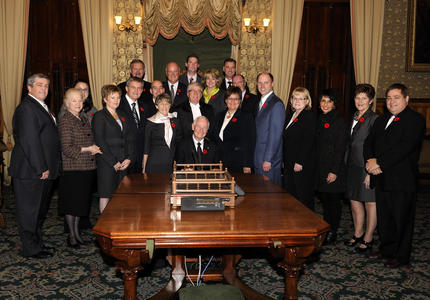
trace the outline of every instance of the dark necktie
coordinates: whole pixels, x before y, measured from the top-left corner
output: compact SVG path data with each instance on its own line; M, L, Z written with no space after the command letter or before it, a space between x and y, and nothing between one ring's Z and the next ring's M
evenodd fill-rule
M174 89L174 85L171 85L171 91L170 89L172 100L173 101L174 96L175 98Z
M193 78L191 77L189 80L190 85L193 81Z
M228 87L231 87L232 83L232 81L228 81Z
M133 117L137 127L139 126L139 120L138 115L136 109L136 103L132 103L131 106L132 104L132 111Z
M197 156L198 162L196 163L201 163L202 161L202 153L201 144L199 141L197 144Z

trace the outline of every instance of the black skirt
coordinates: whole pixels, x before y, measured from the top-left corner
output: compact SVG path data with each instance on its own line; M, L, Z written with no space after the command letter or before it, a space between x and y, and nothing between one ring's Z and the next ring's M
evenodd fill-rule
M94 189L96 174L96 170L92 170L88 171L64 171L59 182L59 214L66 214L76 216L88 216L91 200L92 193Z

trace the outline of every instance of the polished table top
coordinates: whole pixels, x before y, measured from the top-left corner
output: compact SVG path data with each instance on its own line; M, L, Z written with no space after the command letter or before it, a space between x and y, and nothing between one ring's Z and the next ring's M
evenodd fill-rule
M151 174L146 176L142 175L136 175L128 176L129 182L123 182L92 230L97 234L108 238L119 247L122 243L129 248L133 244L138 248L145 244L147 239L154 239L156 248L194 247L198 245L204 247L229 247L268 246L276 240L290 244L300 243L300 237L308 239L319 235L328 230L328 225L318 216L280 188L260 175L240 175L235 178L246 194L236 198L236 208L227 208L222 212L184 212L171 208L168 194L164 192L171 184L166 182L170 176L166 174L161 175Z
M171 192L171 175L167 174L131 174L124 177L124 178L116 190L116 194L131 193L166 193ZM262 175L250 174L232 174L233 177L237 184L247 193L285 193L285 190L272 182L266 177Z

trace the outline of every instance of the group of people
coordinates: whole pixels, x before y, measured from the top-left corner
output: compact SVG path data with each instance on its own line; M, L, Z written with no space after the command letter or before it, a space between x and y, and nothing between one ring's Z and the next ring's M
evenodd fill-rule
M354 230L352 237L343 241L346 246L355 247L357 252L366 253L369 258L385 260L385 267L395 268L409 263L411 251L416 195L416 186L418 174L418 159L425 130L425 118L408 107L409 95L407 87L402 84L392 84L386 91L386 100L387 112L379 116L372 111L372 104L375 100L375 88L369 84L358 84L354 91L354 102L357 110L348 123L336 110L339 99L335 89L326 89L321 92L318 102L321 114L317 117L311 111L311 98L307 89L300 87L294 89L290 98L291 110L286 119L283 134L283 158L284 188L310 209L314 208L314 194L322 201L324 219L331 227L325 240L325 244L335 244L337 237L337 231L340 222L342 202L343 197L350 200ZM372 251L374 231L377 227L380 239L379 250Z
M93 107L87 82L79 81L64 94L64 105L57 119L52 115L44 102L48 93L49 78L42 74L36 74L27 79L28 94L17 108L13 119L15 146L12 155L11 170L17 203L19 231L22 242L22 256L40 258L52 256L53 249L42 242L41 229L49 204L49 193L53 180L59 176L60 211L64 214L69 231L67 244L74 249L85 243L79 235L79 219L88 215L90 200L96 178L100 212L105 208L123 177L131 173L171 173L175 159L179 163L211 163L221 161L230 172L263 174L276 184L281 185L306 206L313 210L315 191L323 203L324 219L332 226L325 243L335 243L341 212L341 203L344 193L350 199L355 230L352 238L345 241L347 246L356 246L358 251L366 252L372 248L374 231L378 220L381 227L381 256L395 258L400 265L409 262L410 248L402 244L410 242L413 222L403 215L407 211L412 215L413 207L415 169L420 140L425 126L418 114L407 108L408 96L407 88L398 84L387 89L387 109L396 115L386 129L379 123L388 121L387 113L379 117L370 109L375 96L375 89L370 84L360 84L354 89L356 111L349 125L335 109L339 100L335 89L323 90L318 101L321 112L318 117L311 110L312 102L309 91L301 87L294 89L289 100L290 110L286 116L284 103L273 93L274 81L272 74L265 72L259 74L257 78L259 97L249 92L244 76L236 74L236 60L228 58L223 62L223 79L218 70L210 69L199 75L199 58L191 54L185 60L186 72L181 75L179 65L173 61L166 64L166 82L156 80L151 83L144 81L145 65L141 60L133 60L130 65L130 79L118 85L109 84L102 87L103 109L98 111ZM390 202L391 197L398 199L400 208ZM405 175L410 176L406 186L402 180ZM385 201L382 207L380 212L379 201ZM405 189L401 197L397 191Z

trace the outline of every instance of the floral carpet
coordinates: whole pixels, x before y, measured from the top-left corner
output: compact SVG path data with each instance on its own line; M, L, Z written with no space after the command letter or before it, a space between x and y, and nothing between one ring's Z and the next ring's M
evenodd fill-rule
M46 243L56 247L55 255L51 258L40 260L22 258L18 253L20 246L15 215L15 205L11 190L7 188L3 192L5 204L3 210L7 227L0 229L0 299L123 299L123 280L109 259L103 258L91 230L83 231L83 237L91 243L76 250L67 247L62 217L57 215L57 204L54 198L44 228ZM430 299L430 186L425 186L420 189L418 196L412 259L410 265L393 270L385 268L381 261L373 261L343 245L343 239L352 236L352 223L348 204L344 202L341 226L338 233L339 239L336 245L323 247L318 260L310 264L302 271L298 285L299 299ZM238 274L245 283L262 293L274 299L283 299L284 277L264 249L250 249L238 265ZM137 293L138 299L146 299L159 291L169 281L170 267L160 259L139 274ZM92 224L96 222L97 214L93 213L91 217ZM96 211L98 201L94 200L92 212ZM317 213L321 213L321 207L317 201ZM378 237L375 233L376 245Z

